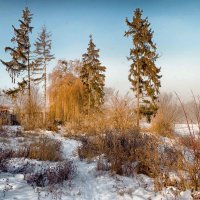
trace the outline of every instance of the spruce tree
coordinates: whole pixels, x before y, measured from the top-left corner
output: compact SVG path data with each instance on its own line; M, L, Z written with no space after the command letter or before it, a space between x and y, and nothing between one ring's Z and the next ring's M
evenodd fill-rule
M13 42L15 46L13 47L6 47L5 49L6 53L8 50L12 59L8 62L1 60L2 64L6 66L6 68L12 79L12 82L15 83L15 78L22 74L23 72L22 78L23 80L18 82L18 87L6 91L4 92L12 97L16 97L17 93L24 90L26 88L28 89L29 103L29 116L30 118L31 87L31 69L33 65L33 62L31 62L30 55L31 54L30 47L31 47L30 42L30 37L29 37L32 32L33 27L30 26L32 18L32 15L27 7L23 10L23 12L22 19L18 21L20 22L20 26L18 29L13 26L12 25L14 32L14 36L11 40L11 42Z
M157 67L155 63L159 55L156 52L156 44L152 41L153 33L150 27L150 23L149 23L147 18L142 19L142 10L138 8L134 11L134 15L131 22L126 17L126 23L129 29L125 32L125 36L132 38L133 46L130 50L130 57L127 59L132 61L131 67L129 73L129 81L131 82L133 91L135 92L137 100L137 126L139 129L139 122L141 113L149 117L156 112L157 108L156 101L158 97L159 91L160 86L161 88L160 80L161 76L159 74L161 69Z
M51 53L51 44L52 40L49 38L51 38L51 34L48 32L47 31L46 26L42 27L42 30L37 39L34 45L35 45L35 49L36 48L34 52L36 56L35 63L34 72L37 73L41 74L41 77L39 77L34 80L35 82L39 82L43 81L44 83L44 121L46 125L46 114L47 88L47 77L46 68L48 63L53 59L54 59L54 55L52 54Z
M93 41L92 36L91 34L89 44L87 49L87 53L83 54L82 59L82 67L80 73L80 78L83 84L84 88L84 100L85 110L88 115L91 111L99 111L100 107L104 102L104 93L105 77L104 73L106 69L106 67L102 66L100 61L99 60L99 49L96 49L96 46Z

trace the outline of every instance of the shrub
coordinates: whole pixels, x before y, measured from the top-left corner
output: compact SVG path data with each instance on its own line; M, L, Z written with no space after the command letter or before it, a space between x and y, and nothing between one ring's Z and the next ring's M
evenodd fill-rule
M174 171L183 170L184 166L183 161L184 163L184 156L181 148L174 146L164 145L163 143L163 149L160 153L160 166L165 168L164 171L168 173L172 171Z
M19 157L23 157L27 158L40 160L45 161L58 161L62 160L62 146L60 141L49 138L45 136L40 136L39 139L27 146L28 145L25 145L19 149L19 150L16 156Z
M156 133L162 136L173 136L175 127L175 123L177 119L177 114L178 110L176 102L174 100L172 95L170 94L162 94L159 99L158 110L156 116L153 118L152 123L151 130Z
M26 162L23 162L23 160L16 159L8 160L11 158L15 155L13 151L8 150L0 153L0 157L2 162L0 162L0 170L4 172L14 173L12 174L19 173L24 174L24 179L30 184L34 187L51 187L55 185L56 184L63 185L64 180L71 180L76 172L76 168L73 162L74 161L66 160L55 162L50 162L52 163L41 161L43 162L37 163L31 163L30 161ZM18 164L15 166L16 161Z
M60 141L56 140L43 136L41 136L33 142L32 142L29 144L23 143L19 149L14 151L6 149L1 151L0 154L0 163L2 163L6 161L6 159L13 158L22 158L36 159L42 161L61 161L63 160L62 155L62 146Z
M7 159L12 158L14 153L12 150L10 150L6 149L8 150L0 149L0 171L6 171L6 167Z
M159 160L160 172L156 178L154 180L154 187L155 191L159 191L163 189L163 187L171 186L175 187L179 189L185 190L185 188L183 188L183 184L182 173L184 170L185 169L184 164L184 154L183 154L181 146L170 145L167 143L161 143L159 149ZM171 176L173 174L176 176Z
M65 128L66 137L67 136L79 136L80 134L91 135L103 134L110 131L122 134L124 134L135 128L135 123L134 108L132 99L127 95L123 97L119 96L117 92L110 97L110 101L106 103L102 109L102 112L94 113L90 113L90 115L81 115L78 121L70 123L66 123Z
M3 120L0 116L0 131L3 131Z
M31 89L31 95L30 100L28 96L29 95L24 94L24 92L19 93L16 100L14 101L15 107L15 113L17 117L17 121L23 126L24 130L33 130L39 128L44 128L43 118L42 105L41 97L38 88L34 87L33 87Z
M58 127L55 123L51 122L50 122L48 123L47 124L46 129L50 131L57 132L58 132Z
M92 114L85 116L83 114L80 120L79 124L73 124L76 126L70 127L71 130L71 127L74 131L74 133L76 132L78 134L82 133L88 135L93 135L102 134L107 130L109 130L108 118L106 117L104 113L94 113L96 114Z
M193 98L193 106L192 110L194 111L194 118L190 120L190 117L183 104L179 96L176 94L181 106L186 122L188 129L189 135L180 139L180 144L184 146L184 169L187 174L187 176L183 178L185 182L185 184L184 184L186 188L191 188L197 191L200 189L200 99L195 97L193 93L192 92ZM193 124L196 123L198 128L197 134L196 132L195 132Z
M135 128L136 119L134 113L134 103L132 98L127 94L126 95L122 97L117 92L113 94L114 95L110 98L110 102L108 102L106 116L108 116L110 125L112 130L116 130L117 133L119 133L123 134L127 132L127 133Z
M106 170L110 169L112 173L123 175L132 175L135 173L140 173L148 175L151 177L155 177L158 172L159 174L158 151L158 142L155 137L144 134L139 133L134 131L124 134L115 134L111 132L104 135L99 135L94 137L86 138L82 139L83 145L79 148L78 152L81 159L86 158L90 160L95 157L102 155L105 157L100 157L98 163L98 168L101 169L106 169Z
M76 171L76 167L74 165L72 161L65 160L61 162L57 162L55 166L51 166L41 170L35 173L34 172L32 173L25 174L25 180L34 187L47 187L45 186L51 187L55 185L56 184L63 185L63 182L66 180L71 180L73 177Z

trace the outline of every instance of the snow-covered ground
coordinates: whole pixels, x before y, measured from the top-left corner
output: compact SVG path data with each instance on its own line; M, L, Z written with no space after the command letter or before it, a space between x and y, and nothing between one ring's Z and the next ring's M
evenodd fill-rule
M188 124L190 125L184 124L176 124L175 127L175 132L180 135L185 136L190 135L192 132L192 135L197 136L199 136L199 129L198 124Z
M97 171L96 166L97 162L95 160L89 163L86 161L79 159L77 151L78 147L81 143L73 139L67 139L60 134L53 134L50 132L45 132L48 136L53 138L62 142L63 150L63 154L65 158L72 160L77 168L76 174L74 178L70 181L66 181L63 187L59 189L56 193L49 194L48 192L41 188L34 188L29 185L24 179L24 175L22 174L0 173L0 199L15 200L13 199L20 200L51 199L76 200L145 200L143 199L152 200L165 200L173 199L188 200L192 199L190 191L181 192L180 196L176 197L176 192L175 188L169 187L164 189L160 192L154 193L154 184L152 179L144 175L135 175L135 177L127 177L115 175L111 176L108 172Z

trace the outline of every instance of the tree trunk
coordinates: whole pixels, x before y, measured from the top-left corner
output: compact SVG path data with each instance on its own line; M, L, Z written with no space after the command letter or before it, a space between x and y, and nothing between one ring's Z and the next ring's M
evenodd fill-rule
M46 104L47 98L47 94L46 90L47 84L46 86L47 81L46 74L46 61L45 59L44 68L44 105L45 103L44 108L44 124L46 128L46 114L47 110L46 108L47 102Z
M140 93L139 82L139 68L137 63L137 127L139 130L140 124L140 104L139 99L140 101L139 97Z
M30 58L29 53L28 51L28 62L27 60L28 68L28 115L29 121L30 123L31 111L31 75L30 72L31 74L30 69L30 63L29 58L30 60L29 56Z
M91 107L91 81L90 80L91 76L90 69L89 70L89 91L88 104L88 109L87 114L89 115Z

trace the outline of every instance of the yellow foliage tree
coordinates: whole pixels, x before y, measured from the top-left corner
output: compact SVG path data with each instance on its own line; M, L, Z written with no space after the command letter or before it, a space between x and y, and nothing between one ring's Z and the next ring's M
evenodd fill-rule
M83 106L83 87L82 83L77 74L77 72L81 64L78 60L74 61L59 60L57 65L52 72L49 77L50 79L50 84L48 92L49 94L49 100L50 110L49 116L51 120L61 122L79 120L80 114L82 112Z

